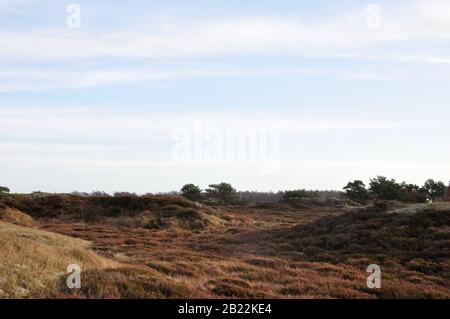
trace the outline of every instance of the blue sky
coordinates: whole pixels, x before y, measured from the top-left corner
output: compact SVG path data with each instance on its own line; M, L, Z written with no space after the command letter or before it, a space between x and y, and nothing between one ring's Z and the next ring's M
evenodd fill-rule
M420 184L429 177L447 181L450 177L450 107L450 0L377 1L211 1L78 1L80 28L68 28L67 21L74 13L66 11L71 1L0 0L0 182L17 192L43 191L60 192L101 190L114 191L154 192L174 190L191 181L204 187L211 183L226 181L243 190L279 190L300 188L341 189L347 181L383 175ZM223 140L250 136L244 154L223 150ZM193 153L180 159L176 152L187 145ZM264 156L261 145L269 145Z

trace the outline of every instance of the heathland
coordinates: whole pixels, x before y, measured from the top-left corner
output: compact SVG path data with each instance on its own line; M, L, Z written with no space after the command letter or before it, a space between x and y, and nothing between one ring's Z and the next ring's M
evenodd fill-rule
M436 201L432 203L406 203L395 200L358 203L341 198L313 199L293 199L265 204L245 203L222 204L193 201L179 196L118 194L111 196L100 194L88 196L77 194L4 194L0 194L0 298L292 298L450 298L450 203ZM68 289L66 285L66 266L77 263L82 268L81 289ZM370 263L380 265L382 273L382 285L380 289L367 288L367 267Z

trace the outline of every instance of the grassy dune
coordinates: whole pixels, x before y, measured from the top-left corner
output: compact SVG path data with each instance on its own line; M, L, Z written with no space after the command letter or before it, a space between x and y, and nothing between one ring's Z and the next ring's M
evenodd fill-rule
M34 220L31 216L27 215L16 209L11 208L4 206L0 208L0 220L14 224L27 227L32 227L36 224Z
M55 290L59 283L61 276L65 275L66 267L71 264L77 264L84 270L114 268L117 264L99 256L90 251L90 242L44 231L11 224L0 221L0 298L16 298L39 297Z

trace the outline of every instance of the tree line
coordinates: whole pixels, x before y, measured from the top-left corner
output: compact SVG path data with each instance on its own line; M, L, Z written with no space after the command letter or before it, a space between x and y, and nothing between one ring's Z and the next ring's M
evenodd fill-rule
M368 186L361 180L357 180L350 182L343 188L344 192L338 191L329 191L307 190L303 189L272 192L243 191L239 192L230 184L224 182L216 184L210 184L207 189L202 190L200 187L194 184L187 184L183 186L179 192L164 193L164 195L180 195L190 200L210 204L233 205L252 203L276 203L284 201L291 201L309 199L332 198L345 198L358 203L365 204L372 200L396 200L404 202L409 202L424 203L434 199L444 197L449 186L442 182L429 179L421 186L404 182L398 182L394 179L390 179L383 176L378 176L370 180ZM71 194L86 197L99 197L110 196L109 194L99 191L88 193L74 192ZM137 194L126 192L115 192L113 196L138 196ZM0 193L6 194L10 192L9 188L0 185ZM35 192L31 195L44 196L48 193ZM153 195L149 193L145 195Z
M217 184L211 184L207 189L203 190L198 186L194 184L187 184L182 187L180 193L182 196L193 201L199 201L207 203L226 204L224 205L236 204L259 203L277 203L283 201L287 201L303 199L322 198L342 198L344 193L339 191L329 191L307 190L304 189L273 192L241 191L237 191L230 183L221 183Z
M378 176L370 180L368 188L363 181L357 180L348 183L344 188L347 198L353 201L364 204L373 199L386 200L396 200L404 202L411 202L424 203L431 200L443 197L446 193L448 186L442 182L429 179L421 186L404 182L399 183L394 179L390 179L383 176Z
M338 191L328 191L308 190L302 189L281 191L276 193L272 192L238 192L229 183L212 184L204 191L198 186L194 184L186 184L181 190L181 195L186 198L195 201L211 202L221 204L228 204L259 203L263 202L272 203L297 200L327 198L345 198L358 203L365 204L372 200L396 200L404 202L425 203L445 196L448 186L441 181L436 181L432 179L428 179L422 186L404 182L398 182L394 179L390 179L383 176L378 176L371 179L367 187L362 180L356 180L347 184L343 189L345 193Z

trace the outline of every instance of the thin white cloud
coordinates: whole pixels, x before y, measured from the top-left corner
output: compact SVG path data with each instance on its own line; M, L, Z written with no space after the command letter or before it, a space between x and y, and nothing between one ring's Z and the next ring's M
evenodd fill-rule
M59 70L51 71L43 69L12 69L0 71L0 92L31 91L39 91L59 89L88 88L118 84L133 84L141 82L150 82L183 78L251 77L260 76L293 75L301 75L342 78L375 81L395 81L396 79L391 75L386 75L379 73L373 73L343 70L344 71L307 68L290 68L284 67L260 68L210 67L197 67L195 68L183 68L171 69L167 68L129 69L94 70L79 71Z
M23 7L27 7L31 4L36 2L36 0L0 0L0 13L5 12L9 14L22 15L24 11L23 12Z
M309 57L338 57L415 62L431 64L450 64L450 58L434 52L436 43L447 43L450 39L450 2L438 1L412 1L407 4L381 6L380 27L373 29L368 26L368 17L364 5L348 12L342 12L337 16L326 16L311 22L300 18L273 17L231 18L215 21L194 21L148 28L142 27L146 31L127 30L103 33L64 29L34 30L19 32L0 31L0 60L8 61L10 67L0 71L0 92L37 91L60 89L94 88L99 86L134 83L192 77L227 77L299 74L376 81L393 81L403 79L399 75L382 73L377 70L340 70L271 68L267 67L253 68L208 67L174 68L163 67L157 68L121 69L115 68L115 59L132 59L171 58L182 59L227 56L299 55ZM83 61L103 58L113 59L105 69L74 70L74 65L82 65ZM19 67L23 62L52 61L67 61L65 65L53 70ZM429 43L424 54L423 40ZM10 5L11 1L3 1L4 7Z
M251 120L242 112L216 112L195 114L144 112L137 113L133 112L120 114L109 113L106 109L102 114L94 110L82 112L68 112L67 108L63 107L59 110L42 108L39 112L28 113L26 109L14 111L14 107L0 108L0 135L4 138L24 138L41 139L45 138L88 139L127 139L145 140L170 139L173 133L182 129L187 132L195 130L196 125L200 125L202 131L220 130L224 132L229 128L241 129L252 128L270 128L294 134L310 131L360 130L367 129L395 128L406 125L404 123L369 121L356 118L346 119L328 118L323 114L307 117L303 114L290 114L291 120L286 120L283 114L273 115L262 114L258 116L252 115Z
M398 61L405 62L413 62L420 63L437 64L437 65L441 64L445 65L446 64L450 64L450 56L448 57L437 56L423 55L418 54L416 55L406 56L398 58Z
M36 167L53 167L74 168L78 170L89 171L97 173L104 171L114 172L121 169L126 169L128 173L135 171L140 172L144 169L152 169L154 174L166 174L170 172L187 172L194 173L198 176L202 174L214 174L218 171L225 171L229 173L252 174L258 173L253 162L226 163L216 162L212 163L192 162L181 163L168 160L162 160L131 158L117 158L100 157L94 158L87 156L61 156L33 155L26 157L14 155L0 156L0 163L12 167L27 167L28 169ZM312 176L316 178L326 176L342 176L346 178L342 185L352 178L364 179L368 180L378 175L385 175L397 178L399 180L417 181L421 183L431 176L441 176L450 174L447 163L440 161L433 162L433 166L425 162L414 162L402 160L393 160L389 161L379 160L361 160L357 161L345 160L324 161L320 160L298 160L294 162L287 160L280 160L279 169L272 177L280 178L283 185L287 182L286 178L302 175Z
M383 52L383 45L400 43L400 47L396 54L404 54L401 43L405 41L415 41L418 47L421 40L447 41L450 37L450 3L446 1L414 1L407 5L391 5L383 7L380 23L380 28L372 29L367 26L368 17L364 7L348 12L341 13L338 17L330 16L311 22L306 22L299 18L273 17L233 18L216 21L193 22L176 24L141 32L129 31L106 33L108 34L68 30L30 30L26 32L10 32L4 31L0 33L0 58L15 60L40 60L102 58L180 58L214 56L301 54L315 56L319 55L332 56L373 53L374 50Z
M117 147L110 145L97 144L93 145L87 144L73 144L51 143L24 143L0 142L0 149L2 152L15 153L22 153L43 152L50 152L71 153L96 152L103 153L106 151L117 151L121 149Z

